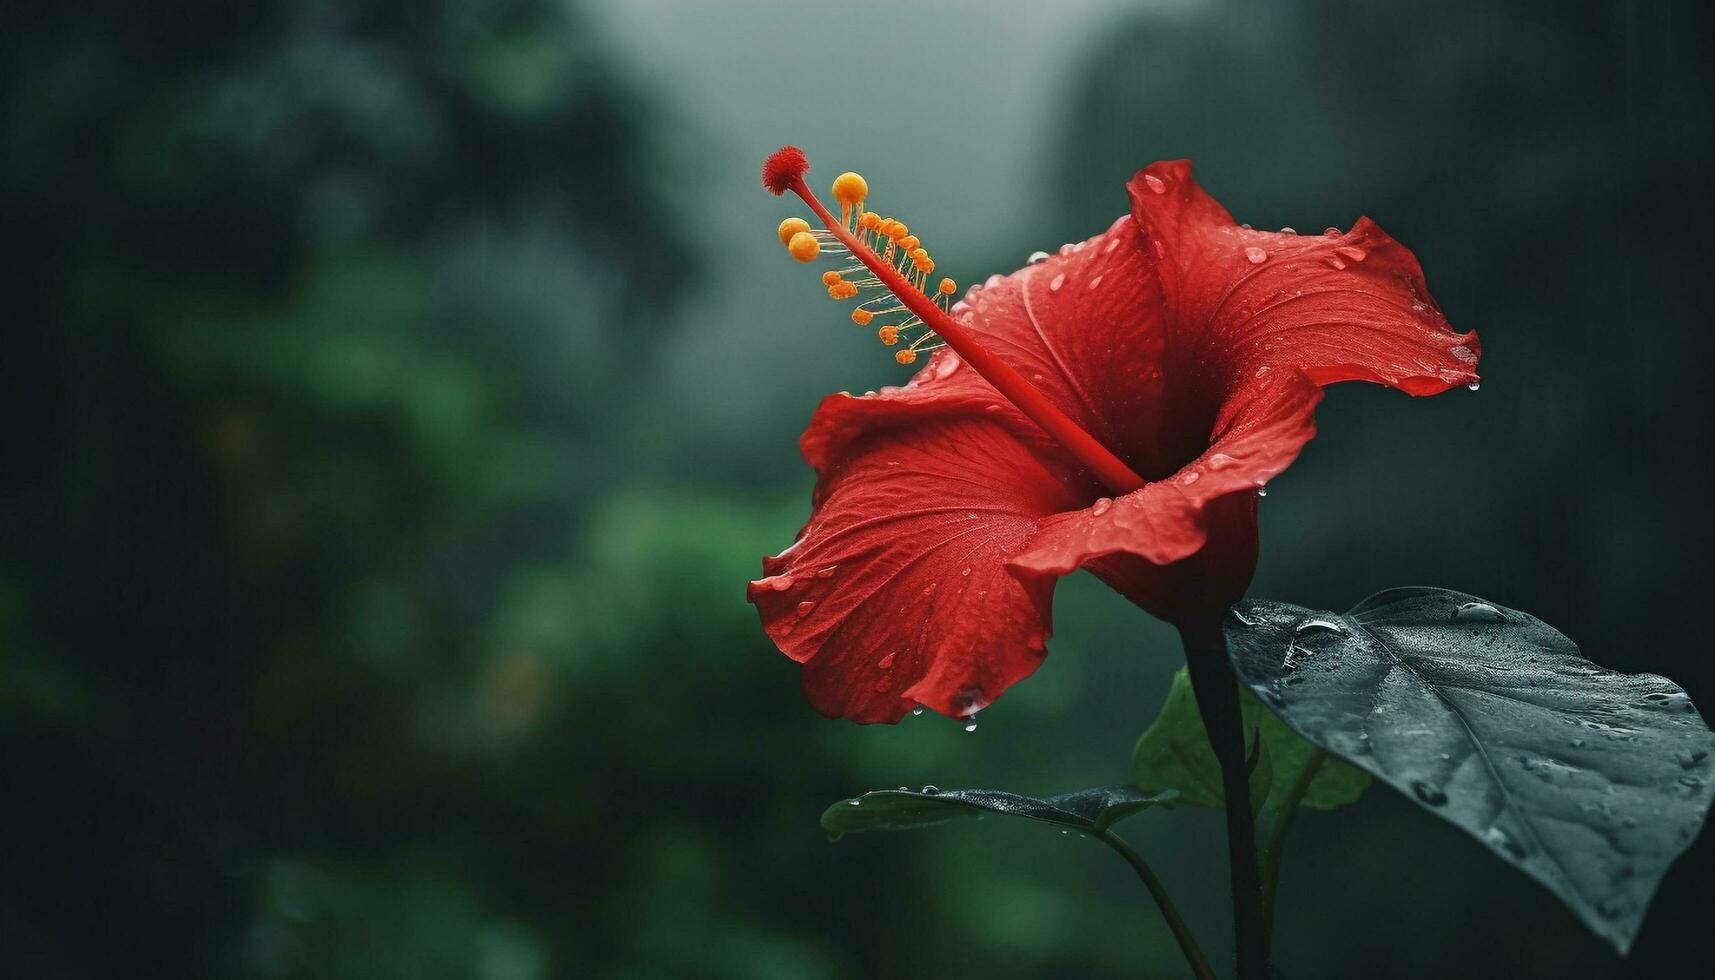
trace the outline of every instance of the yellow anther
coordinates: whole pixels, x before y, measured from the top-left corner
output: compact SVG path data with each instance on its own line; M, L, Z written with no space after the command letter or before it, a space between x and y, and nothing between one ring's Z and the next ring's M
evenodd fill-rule
M938 285L939 292L945 295L952 295L956 290L956 284L954 280L950 278L943 278Z
M841 274L836 271L830 270L823 273L821 279L824 285L831 286L842 280Z
M874 314L861 306L853 309L851 316L852 321L860 326L866 326L873 320Z
M897 351L895 355L896 362L902 365L908 365L913 363L916 359L916 351L907 348Z
M816 238L807 230L801 230L791 235L787 242L787 247L792 257L798 261L807 263L816 259L820 251L820 245ZM802 223L801 219L788 219L789 222L796 220ZM786 227L784 222L782 228L783 233Z
M921 247L915 247L910 249L910 258L916 263L920 264L929 259L927 251Z
M856 206L866 199L868 192L867 182L862 176L854 172L847 172L839 175L832 184L832 193L835 199L844 205Z
M906 235L897 240L899 247L909 252L918 248L921 244L918 238L913 235Z
M878 337L884 345L892 346L898 342L899 338L899 330L897 326L889 325L885 325L878 329ZM903 361L900 363L909 363Z
M926 274L932 273L935 268L935 263L926 254L920 259L913 257L913 262L916 267Z
M828 294L831 299L841 300L851 298L857 294L858 288L855 283L843 281L838 281L828 286Z
M865 211L860 214L858 222L860 229L872 230L879 226L881 219L879 215L872 211Z
M782 244L789 246L792 238L797 234L810 232L810 226L804 219L797 217L789 217L781 222L778 227L778 235Z
M896 243L908 235L908 227L902 222L895 220L890 229L884 229L885 234Z

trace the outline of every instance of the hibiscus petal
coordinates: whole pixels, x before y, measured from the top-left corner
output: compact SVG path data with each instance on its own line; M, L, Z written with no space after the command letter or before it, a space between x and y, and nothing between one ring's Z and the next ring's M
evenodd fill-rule
M1180 408L1168 399L1164 357L1169 340L1153 265L1144 253L1144 239L1132 218L1123 215L1105 232L1083 242L1062 247L1058 253L1005 277L995 276L971 292L952 312L978 334L982 343L1026 377L1091 434L1149 479L1171 473L1205 443L1209 415L1187 427ZM940 393L999 398L973 371L925 386Z
M1129 183L1134 218L1150 241L1177 349L1197 351L1198 366L1218 365L1230 386L1259 371L1298 368L1320 385L1349 380L1371 381L1423 396L1477 381L1478 337L1453 331L1429 294L1416 256L1364 217L1345 233L1304 236L1243 228L1193 180L1188 160L1152 164Z
M763 564L768 577L750 584L749 599L758 606L766 630L784 653L804 664L803 681L810 700L823 714L865 722L895 722L917 702L954 717L973 714L1041 664L1049 631L1053 577L1014 573L1007 568L1046 516L1079 505L1058 474L1019 439L1015 422L978 405L924 401L914 389L888 396L825 399L804 439L806 454L821 474L811 518L794 546Z

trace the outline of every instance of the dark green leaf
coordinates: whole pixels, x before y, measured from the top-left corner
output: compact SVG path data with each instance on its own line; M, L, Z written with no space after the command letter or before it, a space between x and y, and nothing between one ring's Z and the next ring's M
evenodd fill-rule
M1427 587L1380 592L1342 616L1279 603L1249 601L1236 607L1225 632L1238 675L1301 735L1373 773L1430 811L1465 830L1559 895L1591 929L1625 953L1634 937L1648 903L1666 869L1700 831L1715 785L1715 739L1681 688L1656 675L1617 675L1581 658L1574 643L1534 617L1460 593Z
M1119 819L1155 805L1172 805L1177 794L1173 791L1150 793L1126 784L1078 791L1040 799L1000 791L980 790L939 790L926 786L923 791L892 790L872 792L833 804L821 816L821 826L833 836L860 831L917 829L962 817L971 817L990 813L1028 818L1086 832L1103 830Z
M1223 809L1223 797L1220 767L1210 748L1186 669L1181 668L1175 675L1169 694L1155 722L1140 738L1134 750L1133 771L1137 785L1150 788L1179 789L1177 804ZM1315 749L1259 703L1247 690L1241 692L1248 741L1258 732L1268 752L1272 774L1267 783L1252 782L1253 805L1259 807L1268 799L1283 800ZM1354 802L1371 780L1366 772L1331 759L1316 775L1301 805L1330 810ZM1259 786L1270 787L1266 799L1260 800Z

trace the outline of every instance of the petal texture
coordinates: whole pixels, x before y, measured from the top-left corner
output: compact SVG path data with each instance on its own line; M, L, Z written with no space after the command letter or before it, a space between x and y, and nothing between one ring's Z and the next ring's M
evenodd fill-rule
M833 396L824 402L804 442L821 472L813 513L796 544L764 565L769 576L750 584L749 599L759 607L766 630L784 653L803 664L803 683L812 704L825 714L865 722L895 722L918 702L955 718L974 713L1041 664L1051 627L1050 606L1054 577L1014 573L1007 565L1033 536L1041 518L1078 505L1064 482L1016 436L1013 425L980 406L920 403L909 393L898 398Z

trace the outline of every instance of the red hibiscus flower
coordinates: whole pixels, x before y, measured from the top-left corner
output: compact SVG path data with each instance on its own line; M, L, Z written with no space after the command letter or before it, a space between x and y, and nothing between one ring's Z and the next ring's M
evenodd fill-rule
M808 524L748 589L771 639L802 667L805 692L823 714L863 722L895 722L918 703L953 717L970 717L1040 665L1051 629L1051 597L1056 579L1083 566L1147 611L1177 624L1211 621L1246 590L1257 558L1256 497L1314 434L1313 412L1323 386L1358 379L1424 396L1476 381L1477 337L1453 332L1429 295L1416 257L1365 217L1348 230L1307 236L1242 227L1195 183L1188 161L1154 163L1130 182L1131 211L1103 233L972 291L944 315L926 297L927 272L893 256L897 236L866 212L831 218L802 184L806 162L777 153L764 182L802 195L830 226L813 247L792 228L781 228L795 257L830 251L866 267L908 324L959 349L939 351L907 385L867 396L831 395L822 402L799 444L818 477ZM844 278L828 274L830 296L851 295ZM1021 376L1045 406L1014 390ZM843 205L863 195L835 184Z

